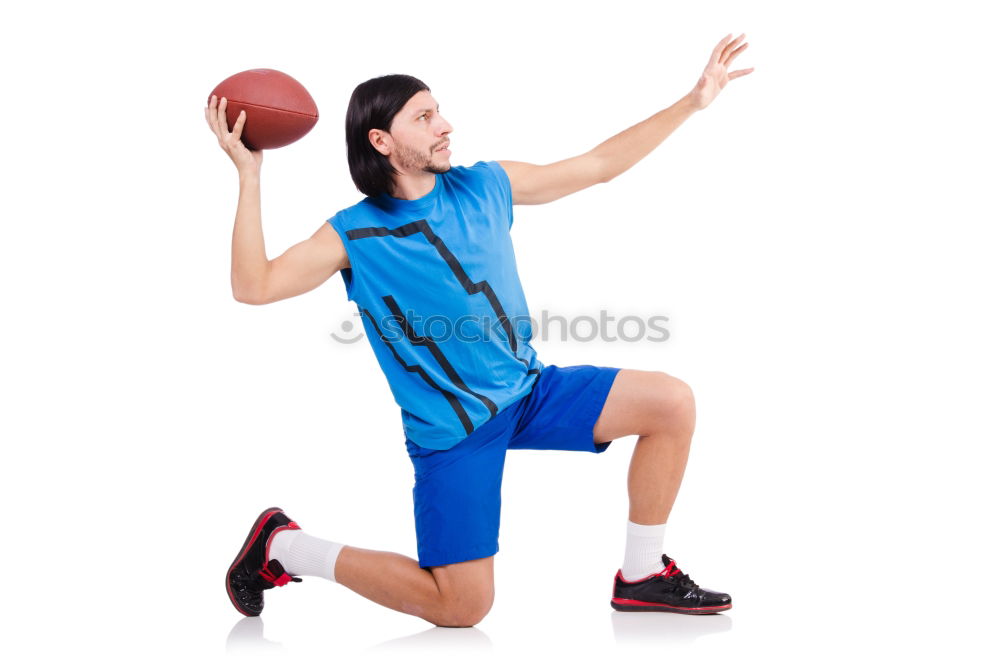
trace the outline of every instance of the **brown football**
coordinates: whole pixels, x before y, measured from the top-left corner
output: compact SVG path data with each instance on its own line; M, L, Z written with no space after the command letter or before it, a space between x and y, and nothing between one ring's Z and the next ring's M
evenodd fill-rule
M219 103L224 96L227 100L226 116L228 127L231 132L241 110L246 110L246 118L241 135L242 141L250 150L273 149L287 145L301 138L311 130L318 120L317 106L305 87L289 75L273 69L252 69L235 74L218 84L209 96L215 95Z

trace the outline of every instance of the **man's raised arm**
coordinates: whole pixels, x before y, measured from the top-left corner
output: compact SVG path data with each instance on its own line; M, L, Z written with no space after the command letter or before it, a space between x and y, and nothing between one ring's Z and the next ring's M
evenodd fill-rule
M708 106L725 86L728 81L752 72L753 68L728 72L729 63L749 45L737 46L745 34L731 41L728 34L715 48L703 73L695 87L674 104L605 141L587 153L547 165L541 165L512 161L499 161L511 183L513 204L540 204L547 203L596 184L610 181L642 159L660 144L693 113Z
M299 295L317 287L343 268L350 268L350 263L342 241L329 222L325 222L310 238L296 244L275 259L269 260L266 255L261 221L260 174L263 151L249 151L239 138L246 120L246 113L242 110L232 130L228 129L225 111L227 101L224 97L219 102L214 95L205 110L206 121L217 138L220 145L233 161L239 172L240 191L232 242L231 282L234 299L243 303L260 305Z

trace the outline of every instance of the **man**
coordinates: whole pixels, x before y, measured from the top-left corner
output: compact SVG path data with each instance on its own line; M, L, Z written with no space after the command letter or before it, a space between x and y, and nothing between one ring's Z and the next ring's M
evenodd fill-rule
M227 592L235 607L245 615L260 615L264 591L310 575L333 580L378 603L442 626L465 627L479 623L494 603L493 558L498 550L501 475L506 450L524 448L604 452L613 439L638 434L628 474L630 508L624 562L616 574L611 604L617 610L712 613L731 608L730 595L699 588L662 550L664 529L684 472L696 417L691 389L681 380L661 372L582 365L565 367L542 364L530 344L527 307L517 275L510 235L513 204L543 204L616 177L647 155L693 113L706 107L729 81L754 70L727 71L732 60L749 45L729 35L717 44L697 85L676 103L582 155L543 166L511 161L481 161L470 167L451 167L449 149L451 129L426 85L409 75L382 76L359 85L349 103L346 126L351 177L366 199L330 218L313 236L268 261L261 231L259 177L262 153L248 151L239 140L246 117L242 113L230 133L225 118L226 100L212 99L205 111L207 122L239 170L240 194L233 238L232 287L237 301L259 305L303 294L341 271L348 297L357 303L369 341L401 410L407 450L415 467L414 504L419 558L343 545L308 535L279 508L266 509L257 519L227 574ZM430 316L456 322L455 332L439 337L420 322ZM459 320L482 319L491 323L472 339Z

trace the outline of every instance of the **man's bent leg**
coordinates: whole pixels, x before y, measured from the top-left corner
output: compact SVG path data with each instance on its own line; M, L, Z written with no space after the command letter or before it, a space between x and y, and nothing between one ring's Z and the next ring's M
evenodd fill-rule
M732 608L731 595L700 587L678 568L674 560L662 552L663 531L677 494L686 464L695 421L694 399L690 387L680 380L661 372L622 370L608 395L605 406L594 427L595 443L631 434L640 435L630 464L628 481L630 508L624 564L615 577L611 605L617 611L644 611L704 614L720 612Z
M628 471L629 520L637 524L653 525L666 522L676 498L685 470L695 423L695 407L692 391L686 383L662 372L622 369L616 377L594 429L594 440L599 443L630 435L639 435Z
M425 569L414 559L396 553L345 546L338 557L334 571L338 583L377 603L395 610L417 616L438 626L467 627L480 622L492 605L494 597L493 570L493 556Z

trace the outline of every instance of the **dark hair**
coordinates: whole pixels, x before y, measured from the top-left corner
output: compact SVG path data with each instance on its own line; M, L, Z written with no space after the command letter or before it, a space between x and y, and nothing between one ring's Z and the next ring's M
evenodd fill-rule
M371 129L389 130L394 117L414 95L430 88L415 77L401 74L392 74L371 79L357 86L350 99L346 116L346 138L348 163L351 176L356 186L363 194L372 197L391 192L393 172L398 174L386 157L376 150L369 140L368 134Z

